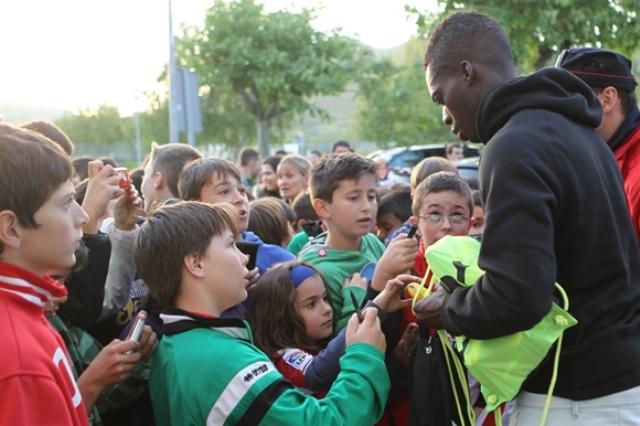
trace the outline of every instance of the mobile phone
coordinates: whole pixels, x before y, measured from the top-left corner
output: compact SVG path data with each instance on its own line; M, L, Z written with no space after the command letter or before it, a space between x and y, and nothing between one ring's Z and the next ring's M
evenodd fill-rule
M417 230L417 225L413 224L410 229L408 235L407 233L407 238L414 238L416 234Z
M132 330L128 339L128 340L132 340L138 342L139 342L140 337L144 327L146 320L146 316L138 314L135 321L133 327L132 325Z
M248 262L246 266L249 271L253 270L256 266L257 255L259 244L245 241L237 241L236 245L241 252L249 257Z
M113 170L115 170L117 174L118 182L119 187L125 190L131 189L130 188L132 183L127 168L123 167L118 167Z
M352 293L354 292L350 292L352 302L354 306L359 322L361 323L364 321L364 317L360 308L360 304L358 302L356 296Z

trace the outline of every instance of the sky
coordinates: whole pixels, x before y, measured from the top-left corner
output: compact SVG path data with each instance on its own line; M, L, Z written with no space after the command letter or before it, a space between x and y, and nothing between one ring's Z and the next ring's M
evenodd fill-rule
M2 2L0 6L0 37L3 53L3 65L0 69L0 102L4 104L17 104L53 107L74 111L79 107L95 109L99 104L116 105L125 116L145 107L143 92L158 89L156 80L168 58L168 0L21 0ZM312 7L323 6L314 25L321 31L341 26L345 35L356 35L364 43L376 48L391 48L403 43L416 32L415 24L407 18L404 9L404 4L419 4L421 8L434 7L435 0L414 1L410 0L295 0L262 0L268 11L283 9L294 10L299 6ZM172 0L174 32L179 33L180 24L202 25L205 10L212 4L212 0Z

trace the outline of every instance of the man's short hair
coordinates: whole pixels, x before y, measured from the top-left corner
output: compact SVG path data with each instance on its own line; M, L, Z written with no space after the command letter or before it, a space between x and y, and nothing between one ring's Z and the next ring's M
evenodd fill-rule
M20 225L29 228L36 228L40 225L35 221L34 215L60 186L71 179L73 170L70 159L61 147L39 133L11 125L0 123L0 211L8 210L14 213ZM0 253L4 250L0 242Z
M432 70L437 70L444 66L457 66L462 60L471 60L488 65L497 70L507 71L514 67L513 53L507 35L499 24L489 16L473 11L455 12L446 17L437 24L430 34L424 61L424 67L431 66Z
M333 143L331 152L334 153L338 147L341 147L346 148L351 152L353 152L353 150L351 146L348 141L344 140L339 140Z
M287 237L289 233L288 220L287 213L283 204L282 200L271 197L264 197L250 202L250 209L248 226L248 230L254 233L260 237L264 243L280 246Z
M58 145L70 156L73 154L74 149L74 145L72 142L63 130L51 122L43 120L35 120L21 125L20 127L40 133Z
M222 235L228 228L235 235L237 234L233 209L230 205L224 203L213 205L191 201L158 207L140 228L136 238L134 256L138 272L151 291L156 300L164 307L174 306L176 297L180 288L183 269L183 260L185 256L194 253L201 255L205 253L213 237Z
M443 171L458 173L457 168L452 162L442 157L429 157L420 161L413 169L410 178L410 186L414 191L420 183L429 176L435 173Z
M258 160L259 159L259 155L258 151L252 148L247 148L245 147L240 151L239 156L240 164L242 167L246 166L252 161Z
M240 182L241 180L241 175L239 170L235 164L228 160L213 158L202 158L192 162L185 167L180 177L179 184L179 192L180 198L187 201L194 200L200 200L203 187L210 183L213 176L224 178L231 176Z
M416 187L414 194L412 209L415 216L419 215L425 198L430 194L446 191L452 191L459 194L464 197L467 203L468 211L470 215L473 213L473 199L471 191L467 183L457 174L449 172L438 172L428 177Z
M189 145L175 143L167 144L160 146L153 143L149 160L153 166L151 172L153 176L157 171L161 172L168 187L173 196L179 196L178 184L181 172L188 163L203 157L196 149Z
M379 218L385 214L392 213L395 217L404 222L412 215L411 206L411 196L409 188L389 192L380 199L378 207L377 217Z
M339 187L341 182L347 180L356 181L362 176L366 174L372 174L376 177L376 172L377 166L373 161L355 153L344 153L340 154L332 154L326 155L319 160L313 168L311 172L310 183L310 190L312 199L320 199L331 203L334 191Z
M292 204L292 207L295 213L298 221L299 220L316 221L320 219L312 205L311 198L309 192L304 192L297 195Z

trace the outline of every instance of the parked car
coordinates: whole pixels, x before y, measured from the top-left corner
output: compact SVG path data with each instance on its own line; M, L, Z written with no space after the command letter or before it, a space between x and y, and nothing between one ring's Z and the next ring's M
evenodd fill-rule
M366 157L374 161L385 159L389 170L389 178L394 181L400 181L409 182L411 171L415 165L425 158L435 156L445 157L445 150L446 144L440 144L418 145L406 147L401 147L384 150L379 150L371 153ZM468 144L464 144L464 157L479 157L480 153L479 145Z
M459 161L456 165L460 176L467 181L472 189L477 189L479 182L479 157L475 157L471 158L466 158Z

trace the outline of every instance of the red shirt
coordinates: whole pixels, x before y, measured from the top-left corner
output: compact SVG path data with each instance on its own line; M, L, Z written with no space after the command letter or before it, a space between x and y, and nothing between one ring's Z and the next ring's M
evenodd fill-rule
M5 425L42 425L46 424L67 425L88 425L87 413L79 390L75 382L65 344L59 334L50 326L43 313L43 308L50 295L61 296L66 295L66 290L61 284L50 278L38 276L28 271L13 265L0 262L0 414L0 424Z
M640 241L640 127L637 127L626 139L622 145L616 149L614 153L622 176L625 194L632 222L639 241Z

